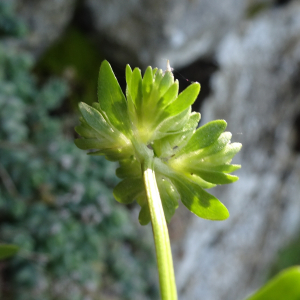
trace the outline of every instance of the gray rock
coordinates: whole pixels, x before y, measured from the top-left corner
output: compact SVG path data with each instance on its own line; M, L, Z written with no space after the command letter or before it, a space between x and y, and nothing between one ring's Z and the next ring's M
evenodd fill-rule
M177 282L180 295L179 300L233 300L242 299L260 286L265 278L268 267L280 247L294 235L300 226L300 154L300 129L295 127L295 121L300 119L300 3L296 1L280 9L273 9L260 14L255 18L241 24L239 28L225 36L217 50L217 60L221 68L212 78L212 96L206 100L202 109L203 123L217 118L226 119L228 123L228 130L233 133L233 141L243 142L243 149L234 161L242 164L242 169L236 173L241 179L234 184L215 189L212 193L224 202L232 215L228 220L221 222L212 222L194 218L182 242L180 258L175 244L175 254Z
M126 1L98 0L87 0L92 16L98 34L105 42L103 47L109 57L115 57L122 63L138 64L140 66L152 65L165 68L167 58L170 59L172 65L178 67L190 62L199 57L211 53L219 42L222 36L235 26L243 18L246 7L247 0L236 1L232 0L192 0L188 1L174 0L130 0Z
M11 2L15 7L19 17L26 25L28 29L28 33L24 39L12 41L23 48L30 51L36 56L40 55L52 42L60 36L70 20L72 16L74 8L75 8L76 0L54 0L50 1L44 0L2 0Z

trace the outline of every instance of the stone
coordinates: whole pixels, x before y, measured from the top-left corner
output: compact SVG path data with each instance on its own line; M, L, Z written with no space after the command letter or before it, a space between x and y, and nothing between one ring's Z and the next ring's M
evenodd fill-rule
M27 34L22 40L18 39L13 42L24 49L30 51L33 55L37 57L61 35L71 19L75 8L76 0L55 0L51 1L43 0L3 0L5 1L9 1L15 8L20 20L24 22L27 28Z
M242 164L242 170L235 172L240 178L239 182L223 187L219 187L212 191L229 209L231 216L228 220L220 222L202 220L195 217L185 231L183 240L178 239L174 246L176 276L180 299L185 300L235 300L242 299L261 286L266 278L270 264L275 258L278 250L298 232L300 225L300 203L299 199L300 189L300 69L300 2L294 1L284 6L267 10L248 20L241 23L239 27L224 36L216 50L216 60L220 68L212 77L211 84L212 94L204 103L202 109L202 124L214 119L225 119L228 123L228 130L233 133L233 141L241 142L244 146L233 162Z
M171 61L171 66L178 67L185 65L202 56L211 54L221 39L223 35L239 23L243 17L246 7L246 0L241 1L229 0L192 0L188 1L172 0L129 0L125 2L108 0L104 1L94 0L87 0L86 3L90 10L91 18L99 37L103 40L102 47L108 57L116 58L121 64L128 63L133 65L144 66L150 65L165 68L167 59Z

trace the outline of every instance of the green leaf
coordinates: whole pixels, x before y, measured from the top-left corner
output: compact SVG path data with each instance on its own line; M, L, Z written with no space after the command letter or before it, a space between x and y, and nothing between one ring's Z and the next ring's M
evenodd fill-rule
M136 108L134 103L133 102L133 101L130 94L129 93L127 97L128 111L128 115L130 120L133 124L137 124L138 121Z
M192 167L187 168L188 171L200 177L206 181L209 182L216 184L227 184L232 183L238 180L239 178L236 176L227 174L220 172L216 172L208 170L204 170L195 166L194 168Z
M139 223L143 226L147 225L151 220L149 207L148 206L147 201L141 208L139 215Z
M206 181L202 178L192 173L185 173L186 179L187 179L195 183L200 186L200 187L204 189L208 189L212 188L216 186L216 184Z
M111 143L107 143L106 139L89 139L81 138L79 139L75 139L75 145L80 149L84 150L97 149L101 149L107 147L111 147Z
M184 145L189 139L193 133L195 129L196 128L200 118L200 114L198 113L192 113L188 115L189 119L185 121L183 118L185 124L181 126L181 130L176 132L170 132L165 134L167 135L159 140L155 141L153 147L157 156L167 157L172 155L176 150L176 148L178 148Z
M132 73L130 89L129 89L132 100L135 105L137 111L139 112L140 109L142 104L142 99L143 94L142 89L142 81L141 70L137 68L135 68Z
M112 125L108 117L104 111L102 109L99 103L97 102L93 102L92 105L93 108L100 112L100 113L108 124L111 126L112 126Z
M18 246L10 244L0 244L0 260L2 260L10 257L14 255L18 252L19 248Z
M230 143L232 144L227 144L225 148L224 148L219 152L215 154L204 158L201 163L204 164L210 164L219 165L229 163L236 154L237 153L239 152L242 146L242 144L238 143Z
M169 135L177 132L181 132L184 125L189 120L191 113L191 107L190 107L178 115L177 115L169 117L163 120L162 121L156 128L155 133L153 137L154 140L162 138Z
M126 65L125 74L126 78L127 88L131 87L131 86L132 70L130 66L128 64Z
M114 134L114 130L111 128L110 124L108 124L100 112L94 108L90 106L85 103L81 102L79 106L80 111L84 119L90 127L91 127L101 136L103 136L110 140L111 139L113 134Z
M132 99L131 94L131 88L132 72L133 74L131 67L128 65L126 65L126 80L127 84L126 88L127 106L128 115L130 120L134 125L135 123L136 125L137 121L136 107Z
M132 156L132 157L120 161L120 167L116 169L116 175L120 178L133 177L137 177L142 176L141 165L136 159L136 158Z
M229 213L227 209L217 198L203 190L199 185L185 178L187 177L176 175L178 176L173 175L171 179L180 195L182 203L193 213L202 218L212 220L224 220L229 217Z
M101 65L99 75L98 93L99 102L91 107L84 103L80 104L81 116L81 125L76 127L76 131L85 138L74 141L79 148L99 150L88 153L90 155L104 155L108 160L120 162L120 166L116 171L116 175L123 180L114 188L114 196L120 203L130 203L136 199L141 207L139 218L141 224L146 225L150 220L150 214L145 192L141 166L141 162L154 156L156 178L166 219L168 223L177 209L179 197L185 206L198 216L204 218L214 220L222 220L227 218L229 214L225 206L216 198L203 190L213 187L217 184L224 184L236 181L239 177L228 174L240 168L240 165L229 165L232 158L239 150L241 145L237 143L230 144L231 133L224 131L227 124L223 119L210 122L196 130L200 117L200 113L191 113L191 105L196 99L200 90L200 83L194 83L178 95L178 81L174 81L173 72L147 68L142 79L141 71L136 67L133 71L128 64L126 68L126 80L127 84L126 95L126 100L108 62L104 61Z
M189 153L209 146L214 143L225 129L227 125L226 121L222 120L216 120L208 123L204 125L197 129L190 139L187 144L178 154L179 155L185 153Z
M166 92L174 82L174 77L172 72L168 71L167 70L164 74L159 86L159 98L165 94Z
M143 97L143 101L147 101L147 100L151 93L153 85L153 75L152 68L149 66L146 70L144 76L142 80L142 85Z
M240 169L241 167L241 165L235 165L237 164L232 165L228 164L218 165L201 164L202 165L198 167L202 169L202 170L218 172L229 173L231 173L235 171Z
M161 199L164 212L167 223L171 221L172 216L174 215L175 211L178 207L178 201L180 200L180 196L176 189L170 180L158 174L156 175L157 181L157 183Z
M173 144L174 146L181 147L188 141L194 132L199 122L200 118L200 113L198 113L194 112L190 114L189 119L185 124L183 127L181 135L178 135L177 137L173 137L175 138Z
M269 282L246 300L300 300L300 266L296 266L287 269L281 272L275 277L269 281Z
M75 127L75 131L81 136L85 138L96 138L98 135L98 133L91 127L86 124L82 124L80 125Z
M159 100L158 104L158 108L161 110L162 110L167 106L169 105L177 98L178 94L179 85L177 80L176 80L163 95Z
M232 135L230 132L223 132L215 142L211 145L203 149L201 149L195 153L195 158L200 160L200 159L214 154L219 152L220 151L230 142Z
M117 201L124 204L128 204L133 202L138 196L144 192L144 186L143 179L141 178L127 178L122 181L114 188L113 193L114 196Z
M130 147L121 147L117 148L106 148L99 150L101 151L97 151L86 153L89 155L98 155L102 156L104 155L107 160L112 161L118 161L126 159L130 157L133 153L132 148Z
M155 74L154 83L154 88L157 89L159 88L159 85L163 77L163 71L160 69L159 68Z
M115 76L109 63L106 60L102 62L100 69L98 83L98 99L101 109L105 112L111 123L118 130L126 135L130 135L130 124L127 112L127 107L126 100L124 96L117 80Z
M168 115L172 116L177 114L183 111L193 104L195 101L200 91L200 84L196 82L189 86L182 92L179 94L178 98L171 103L171 104L166 107L165 112Z

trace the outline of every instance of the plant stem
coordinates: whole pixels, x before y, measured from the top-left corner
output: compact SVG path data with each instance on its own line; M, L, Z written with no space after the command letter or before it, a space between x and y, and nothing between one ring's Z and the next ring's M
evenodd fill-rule
M151 218L153 234L154 238L156 253L158 269L161 296L162 300L177 300L177 295L171 249L167 226L160 196L157 185L153 165L153 158L149 158L144 161L143 167L144 181Z

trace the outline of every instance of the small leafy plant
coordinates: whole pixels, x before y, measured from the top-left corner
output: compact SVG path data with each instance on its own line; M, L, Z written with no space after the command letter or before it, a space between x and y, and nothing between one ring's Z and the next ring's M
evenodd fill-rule
M121 180L114 189L113 193L116 200L121 203L128 204L136 200L141 207L139 221L141 225L152 223L156 252L161 296L162 300L177 300L177 295L170 244L166 222L170 222L180 200L191 212L204 219L223 220L229 217L229 212L219 200L205 190L220 184L228 184L236 181L239 177L229 174L239 169L240 165L230 164L233 157L241 148L241 143L231 143L231 132L224 132L227 124L224 120L215 120L197 128L201 114L191 111L191 106L196 99L200 90L200 84L195 82L178 95L178 81L174 77L168 63L166 71L155 69L148 67L143 77L139 68L132 70L128 64L126 68L126 79L127 85L125 97L108 62L104 61L100 68L98 87L98 102L91 106L80 102L81 124L74 129L82 138L74 140L78 148L85 150L91 150L88 155L104 155L107 160L119 162L120 166L115 173ZM298 269L293 271L299 279L300 274ZM257 296L255 300L270 299Z
M172 72L159 70L148 67L143 78L138 67L133 72L128 65L126 71L127 90L125 98L108 62L104 61L101 66L99 78L98 93L99 103L94 103L93 107L81 102L79 108L82 115L81 124L75 130L84 138L75 140L76 145L82 149L97 149L89 155L104 155L109 160L121 162L116 172L117 176L123 180L114 188L114 195L117 201L127 204L137 200L141 207L139 220L142 225L148 224L151 220L147 197L147 188L144 184L143 179L145 165L154 170L166 220L170 221L177 207L180 199L189 210L200 217L213 220L223 220L228 218L229 214L225 206L216 198L204 190L213 187L217 184L226 184L236 181L239 177L228 174L240 168L240 165L230 165L231 160L241 147L241 143L230 143L231 133L224 131L227 123L223 120L212 121L196 130L200 117L199 113L191 112L191 105L196 99L200 90L200 83L194 82L178 96L178 80L174 81Z
M155 69L148 67L143 77L138 67L133 70L127 64L126 71L127 90L125 98L109 63L104 60L100 69L98 88L98 97L99 103L94 103L92 107L84 103L80 103L79 108L82 116L80 120L81 124L75 128L76 132L83 137L74 141L78 147L85 150L94 149L87 154L94 155L104 155L108 160L119 161L120 165L116 172L117 176L123 180L114 188L114 197L121 203L128 204L136 200L141 207L139 218L140 224L145 225L151 221L155 241L162 299L177 299L172 259L166 222L170 221L178 205L179 200L192 212L202 218L214 220L223 220L229 217L228 210L218 199L204 190L213 187L218 184L226 184L236 181L239 177L228 174L240 168L240 165L230 165L231 160L241 147L240 143L230 143L231 136L230 132L224 132L227 123L223 120L212 121L197 129L200 118L200 113L191 112L191 106L196 99L200 90L200 84L195 82L178 95L178 80L174 81L174 77L169 66L166 71Z

